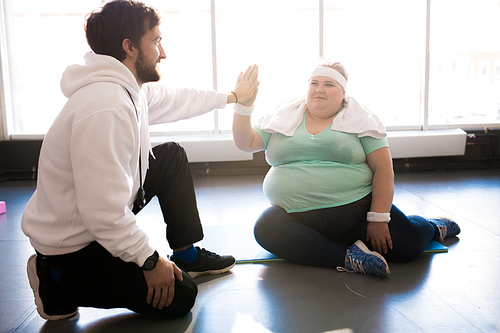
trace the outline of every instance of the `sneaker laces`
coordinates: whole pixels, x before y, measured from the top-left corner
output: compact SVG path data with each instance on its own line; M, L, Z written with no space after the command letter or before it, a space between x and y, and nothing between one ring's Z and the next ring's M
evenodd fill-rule
M337 267L337 270L341 272L348 272L352 273L357 272L365 274L372 274L377 276L384 277L390 274L389 268L385 259L378 253L374 251L370 251L363 242L357 240L347 251L345 262L345 267Z
M442 242L445 238L455 236L461 232L460 228L456 222L448 218L442 217L436 218L427 218L428 221L435 226L438 230L438 234L435 239Z
M337 269L339 272L351 272L351 273L355 272L359 272L364 274L368 274L367 273L363 267L363 262L357 259L351 258L348 254L347 259L348 261L352 270L339 266ZM348 266L346 262L346 267Z
M363 267L363 261L362 261L355 259L349 258L349 259L351 266L352 270L355 272L360 272L364 274L368 274L367 273Z
M209 251L204 248L199 248L199 252L200 250L201 254L203 254L209 257L212 257L217 258L221 256L215 253L210 251Z
M447 232L447 227L443 225L439 226L437 226L439 233L439 240L442 241L446 238Z

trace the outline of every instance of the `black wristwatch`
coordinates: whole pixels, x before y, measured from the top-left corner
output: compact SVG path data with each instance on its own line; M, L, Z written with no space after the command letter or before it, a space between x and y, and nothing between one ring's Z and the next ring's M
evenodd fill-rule
M155 268L159 259L159 255L157 251L155 251L152 255L147 258L142 267L143 270L145 271L149 271Z

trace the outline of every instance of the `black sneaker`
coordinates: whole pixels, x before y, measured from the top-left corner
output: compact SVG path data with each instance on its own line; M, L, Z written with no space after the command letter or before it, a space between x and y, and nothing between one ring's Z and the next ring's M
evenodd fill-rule
M198 253L198 257L194 262L188 263L181 262L181 261L173 256L169 258L181 269L187 273L193 278L203 275L214 274L220 274L224 273L228 271L235 265L236 261L234 257L229 255L225 256L221 256L215 253L209 251L203 248L196 247Z
M28 259L27 266L27 273L30 285L33 291L38 313L44 319L52 321L64 319L72 317L78 313L78 308L61 304L57 295L57 288L50 275L49 269L42 269L41 278L39 276L39 272L37 268L37 255L35 254ZM44 287L41 289L41 279L43 280ZM49 298L49 291L53 291Z

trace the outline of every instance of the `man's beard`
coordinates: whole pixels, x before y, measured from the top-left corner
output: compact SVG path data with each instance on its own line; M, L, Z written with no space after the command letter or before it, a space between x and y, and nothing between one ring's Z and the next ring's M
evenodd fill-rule
M153 82L159 81L161 77L157 67L158 61L151 65L147 63L142 52L139 49L139 54L135 66L136 71L138 80L142 83Z

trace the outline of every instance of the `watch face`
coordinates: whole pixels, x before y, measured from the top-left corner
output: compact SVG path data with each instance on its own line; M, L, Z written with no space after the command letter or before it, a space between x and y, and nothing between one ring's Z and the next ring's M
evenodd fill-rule
M144 264L144 269L147 270L152 270L156 265L156 261L152 258L148 258Z
M146 259L146 260L142 268L147 271L155 268L159 258L158 254L155 250L155 253Z

